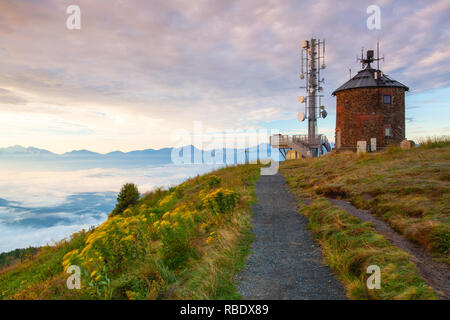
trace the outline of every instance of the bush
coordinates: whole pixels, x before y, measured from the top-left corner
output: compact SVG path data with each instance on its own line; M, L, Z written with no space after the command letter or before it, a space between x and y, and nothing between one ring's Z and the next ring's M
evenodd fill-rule
M221 178L215 175L211 175L208 180L207 183L210 186L208 187L213 187L219 185L220 185L221 181Z
M184 265L188 258L195 255L195 252L193 248L190 243L190 237L188 229L185 225L177 223L173 225L164 220L161 226L160 231L162 235L162 245L161 250L162 258L163 262L167 265L169 269L173 270L178 268Z
M117 197L117 202L116 206L110 215L111 217L120 214L129 207L136 204L139 199L140 195L137 186L133 183L127 183L122 186L122 187L120 192Z
M211 209L215 213L222 213L222 214L230 212L235 208L238 203L240 198L239 194L231 190L220 188L210 193L204 197L202 202L204 206Z

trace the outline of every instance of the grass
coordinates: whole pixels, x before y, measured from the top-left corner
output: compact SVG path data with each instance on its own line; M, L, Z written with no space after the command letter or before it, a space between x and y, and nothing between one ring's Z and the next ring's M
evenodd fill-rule
M41 248L37 254L24 261L0 270L0 298L6 299L240 299L235 283L235 277L242 268L252 240L249 221L251 214L250 205L255 201L254 186L259 173L259 165L241 165L221 169L206 175L196 177L168 190L159 189L146 194L137 204L110 218L99 227L87 231L83 230L54 245ZM66 284L68 275L65 271L69 265L79 265L82 271L82 290L68 290Z
M309 220L309 227L313 233L314 238L321 243L326 262L344 284L348 295L352 299L418 299L423 300L436 299L435 293L420 277L415 266L411 261L409 256L388 243L386 239L374 231L370 224L362 222L344 211L334 207L326 200L318 199L308 206L302 206L301 213L307 216ZM369 276L366 269L373 264L381 268L381 289L368 289L366 282Z
M434 259L449 264L450 260L449 250L450 240L450 139L445 138L429 138L422 141L418 147L408 150L403 150L397 147L388 148L385 152L357 155L353 153L335 153L327 155L319 159L303 159L287 161L281 165L281 171L286 177L291 190L299 197L305 196L315 198L331 197L336 198L345 198L352 202L356 207L369 210L396 230L410 240L424 247Z

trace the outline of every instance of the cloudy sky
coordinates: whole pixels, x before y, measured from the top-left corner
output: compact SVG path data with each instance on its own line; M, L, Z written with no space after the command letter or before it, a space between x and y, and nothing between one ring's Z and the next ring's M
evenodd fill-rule
M190 1L106 0L0 0L0 147L18 145L39 147L60 153L76 149L88 149L99 152L156 148L174 145L173 132L180 129L192 130L194 121L202 121L205 129L214 131L256 128L278 128L285 132L306 132L306 123L296 123L295 116L302 108L297 101L302 83L299 77L299 51L301 40L313 37L326 38L325 101L330 117L319 122L319 130L334 139L335 101L330 92L349 79L349 67L354 74L360 67L355 61L362 47L369 49L375 48L377 39L381 40L381 52L386 58L380 69L395 79L409 86L411 90L407 95L407 137L411 139L424 136L450 134L450 62L450 4L449 0L423 1L334 1L194 0ZM381 30L369 30L366 25L367 6L375 4L381 8ZM81 8L81 30L70 30L66 28L67 7L74 4Z

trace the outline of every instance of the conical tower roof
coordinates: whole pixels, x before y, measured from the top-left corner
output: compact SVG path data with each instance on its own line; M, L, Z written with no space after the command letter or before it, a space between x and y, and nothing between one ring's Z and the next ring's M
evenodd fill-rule
M336 95L336 93L345 90L361 88L366 88L389 87L395 87L404 88L407 92L409 88L401 83L397 81L390 78L382 72L378 70L371 68L369 63L367 68L361 70L352 78L334 91L331 95Z

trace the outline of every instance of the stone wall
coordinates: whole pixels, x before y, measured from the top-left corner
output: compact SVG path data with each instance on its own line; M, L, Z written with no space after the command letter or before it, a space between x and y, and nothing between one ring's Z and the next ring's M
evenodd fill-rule
M348 150L356 150L357 141L365 140L369 143L371 138L377 138L377 148L384 148L390 144L398 144L405 139L405 117L404 88L358 88L341 91L336 93L337 100L336 109L336 130L335 143L337 149ZM392 96L392 104L383 104L383 95L390 95ZM385 137L385 128L390 128L391 133L391 137ZM339 135L340 137L340 148L339 145Z

